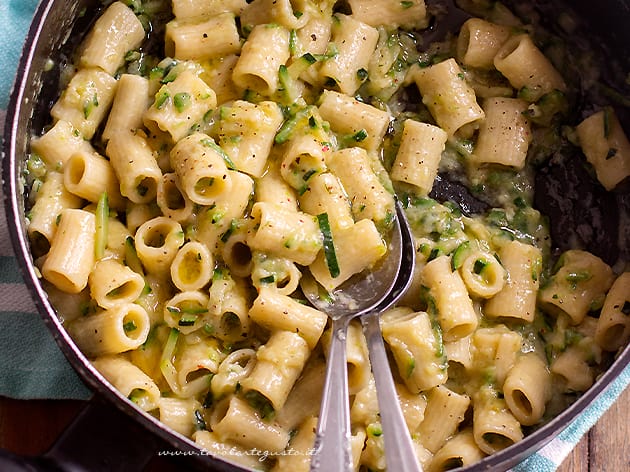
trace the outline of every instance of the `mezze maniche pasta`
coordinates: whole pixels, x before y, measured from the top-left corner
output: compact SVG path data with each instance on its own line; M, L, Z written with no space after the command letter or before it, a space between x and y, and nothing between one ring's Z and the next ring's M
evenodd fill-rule
M340 6L333 1L243 0L194 2L190 0L105 2L63 76L63 90L51 110L51 125L33 139L27 167L29 234L42 281L69 334L107 380L144 411L212 453L241 464L264 470L307 470L319 408L329 337L327 316L305 302L299 282L307 270L330 295L355 274L373 268L386 253L396 196L403 202L415 236L417 265L411 287L398 305L382 315L382 329L403 411L421 463L430 471L471 464L518 441L591 386L609 358L630 338L630 284L625 261L611 264L579 247L553 254L545 219L533 206L532 160L562 142L581 149L604 188L611 190L630 173L630 144L612 108L596 109L579 123L567 113L572 83L537 43L538 25L527 24L500 3L473 0L466 3L476 15L442 42L422 46L420 37L432 14L422 1L351 0ZM365 338L358 321L350 323L348 357L354 467L358 470L384 470L383 439ZM486 212L466 213L455 203L430 197L438 173L450 172L490 205ZM161 38L160 48L147 49L148 30ZM264 461L247 452L264 451Z

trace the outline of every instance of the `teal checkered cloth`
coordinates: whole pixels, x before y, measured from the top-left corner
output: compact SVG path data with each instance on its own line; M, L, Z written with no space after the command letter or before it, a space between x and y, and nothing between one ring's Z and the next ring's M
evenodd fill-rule
M45 326L21 278L10 242L4 216L4 210L0 209L0 261L0 395L25 399L47 398L52 399L66 398L79 399L89 398L90 393L69 365ZM532 471L541 472L554 471L584 435L597 421L630 383L630 366L619 377L580 416L545 447L512 469L521 472ZM0 43L2 47L0 58L0 125L3 126L8 99L23 41L38 2L34 0L0 0Z

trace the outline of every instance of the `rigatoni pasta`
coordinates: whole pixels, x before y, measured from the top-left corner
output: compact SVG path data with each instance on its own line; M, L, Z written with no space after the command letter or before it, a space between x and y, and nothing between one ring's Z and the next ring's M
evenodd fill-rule
M575 110L576 89L570 68L585 61L559 61L559 41L540 42L538 28L501 5L486 13L477 1L475 15L446 40L425 45L421 34L436 13L422 1L369 0L338 3L297 0L110 2L63 76L61 95L51 109L51 124L33 139L26 166L28 233L43 283L75 343L124 396L205 451L265 470L309 468L332 330L327 315L307 303L305 293L312 283L322 298L334 299L354 275L368 275L386 258L398 199L410 222L417 257L412 284L403 298L380 317L381 328L403 414L419 462L429 471L471 464L516 442L553 416L555 407L587 389L629 337L627 251L617 261L573 238L561 252L551 241L548 222L535 206L539 168L568 154L583 163L605 189L623 193L630 153L620 116L603 103ZM386 466L379 403L360 321L349 323L347 351L353 468L381 470ZM260 450L260 461L246 455Z

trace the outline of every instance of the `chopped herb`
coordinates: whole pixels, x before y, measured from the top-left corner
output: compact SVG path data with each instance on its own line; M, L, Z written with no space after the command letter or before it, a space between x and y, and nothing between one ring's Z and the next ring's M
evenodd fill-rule
M90 98L90 99L85 102L83 108L84 116L87 120L88 119L94 109L95 108L99 106L98 97L96 93Z
M195 314L183 313L178 323L179 326L193 326L198 319L198 315Z
M572 272L566 275L566 281L571 284L572 289L576 288L578 283L592 279L592 274L587 271L583 271L581 272Z
M133 320L123 324L123 329L126 333L129 332L133 331L137 329L137 326Z
M366 81L369 75L367 70L363 68L360 68L357 72L357 78L362 82Z
M380 437L383 433L380 423L371 423L367 426L366 431L369 436L376 437Z
M480 275L483 271L489 264L487 260L481 259L477 259L474 264L473 269L474 273L478 275Z
M142 275L144 273L143 269L142 264L137 253L135 246L134 238L132 236L128 236L125 240L124 257L125 264L131 269L136 272Z
M229 170L233 170L237 169L235 164L224 150L210 138L204 138L200 142L205 146L210 148L220 155L224 161Z
M97 260L101 259L104 255L107 244L108 234L109 210L108 197L106 192L103 192L100 197L97 204L95 216L96 235L95 236L95 256Z
M200 410L196 409L194 412L195 426L195 430L198 431L207 430L207 428L205 420Z
M326 213L322 213L317 216L318 223L323 237L323 241L324 253L326 261L331 277L335 278L340 275L340 271L335 251L334 243L329 223L328 214Z
M412 374L415 369L415 359L412 357L411 356L408 360L407 364L406 373L406 378L412 377L411 376Z
M274 283L275 281L275 275L271 275L264 277L260 278L260 283L268 284L270 283Z
M173 103L178 112L182 112L190 105L191 101L191 95L186 92L181 92L174 95Z
M414 4L414 2L412 1L401 1L400 4L403 9L407 9L413 6Z
M270 401L260 393L254 390L249 390L244 394L245 398L252 407L258 411L263 419L268 420L272 420L275 415L275 411Z
M161 89L156 96L155 101L155 106L157 109L161 109L166 105L170 98L170 95L167 89Z

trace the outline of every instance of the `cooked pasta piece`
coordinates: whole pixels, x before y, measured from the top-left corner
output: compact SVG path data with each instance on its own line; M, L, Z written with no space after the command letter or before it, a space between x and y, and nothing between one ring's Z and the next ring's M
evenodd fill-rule
M139 406L143 411L152 411L159 407L160 400L160 392L155 382L139 368L128 360L121 356L102 356L93 360L92 364L122 395L128 398Z
M529 101L535 101L542 96L554 90L566 91L567 87L565 81L551 62L534 43L530 35L526 34L521 34L510 37L497 52L494 59L494 65L510 82L513 87L526 93L521 94L528 97Z
M130 8L120 1L116 1L109 6L97 20L92 27L88 36L83 42L80 60L80 65L86 68L99 67L112 76L124 63L125 55L128 51L138 48L145 37L145 31L141 22Z
M502 247L498 253L500 260L508 275L506 282L501 290L485 303L485 314L493 318L500 317L517 318L529 322L533 321L536 310L536 304L542 263L541 251L537 248L514 240Z
M443 354L443 346L433 327L428 315L424 312L413 312L409 309L397 308L384 313L381 318L383 337L393 354L400 376L407 387L412 392L417 393L445 383L447 379L446 360Z
M331 42L336 46L337 54L323 63L318 72L321 76L332 81L342 93L353 96L362 83L360 70L367 71L369 60L376 48L379 35L377 29L350 16L336 13L333 20Z
M606 293L614 281L614 276L611 268L597 256L582 250L570 250L563 253L558 263L559 268L540 292L539 299L542 307L547 311L556 315L564 313L569 316L573 324L580 324L590 310L600 305Z
M625 345L630 338L630 272L624 272L616 278L606 296L597 325L597 329L595 333L595 340L601 348L607 351L615 351Z
M442 153L448 137L445 131L436 126L409 119L405 121L400 145L391 172L392 179L408 183L418 187L420 195L428 195L432 188L437 175Z
M240 39L234 15L230 11L207 17L200 16L191 18L175 18L166 25L165 38L165 51L167 56L182 60L191 60L200 61L232 54L239 53L241 46Z
M620 124L615 112L611 107L595 113L583 120L576 128L577 133L581 147L589 162L593 165L598 179L607 190L611 190L630 175L630 142Z
M78 293L87 286L89 275L95 262L95 217L93 213L79 209L65 209L60 213L58 226L51 244L50 249L41 270L43 277L58 288L68 293ZM73 257L68 257L69 253Z
M85 139L92 139L98 127L106 117L115 94L118 81L107 73L97 68L85 68L79 70L72 78L59 99L51 109L51 116L57 121L61 120L71 123L74 128L78 130Z
M129 351L137 348L146 341L150 328L150 321L147 312L139 305L132 303L121 303L101 312L80 318L68 325L68 332L81 350L88 356L93 357L110 354L116 354Z
M419 68L414 71L413 78L422 96L422 101L426 105L439 126L451 136L465 125L475 123L484 118L484 112L477 102L474 90L467 83L460 67L454 59L448 59L437 64L424 68Z
M443 331L445 341L452 341L469 335L477 328L478 318L467 290L461 277L458 272L452 270L450 258L446 256L440 256L424 266L422 274L423 283L429 288L430 294L433 298L437 312L437 319Z
M498 97L484 100L483 107L485 118L481 123L474 151L471 157L478 166L489 163L505 165L518 169L523 168L530 143L533 137L530 124L524 113L528 106L527 102L518 99Z
M141 275L114 259L102 259L96 263L88 278L88 282L90 289L90 295L100 306L107 309L121 303L133 303L138 299L145 287L145 283L144 279Z

